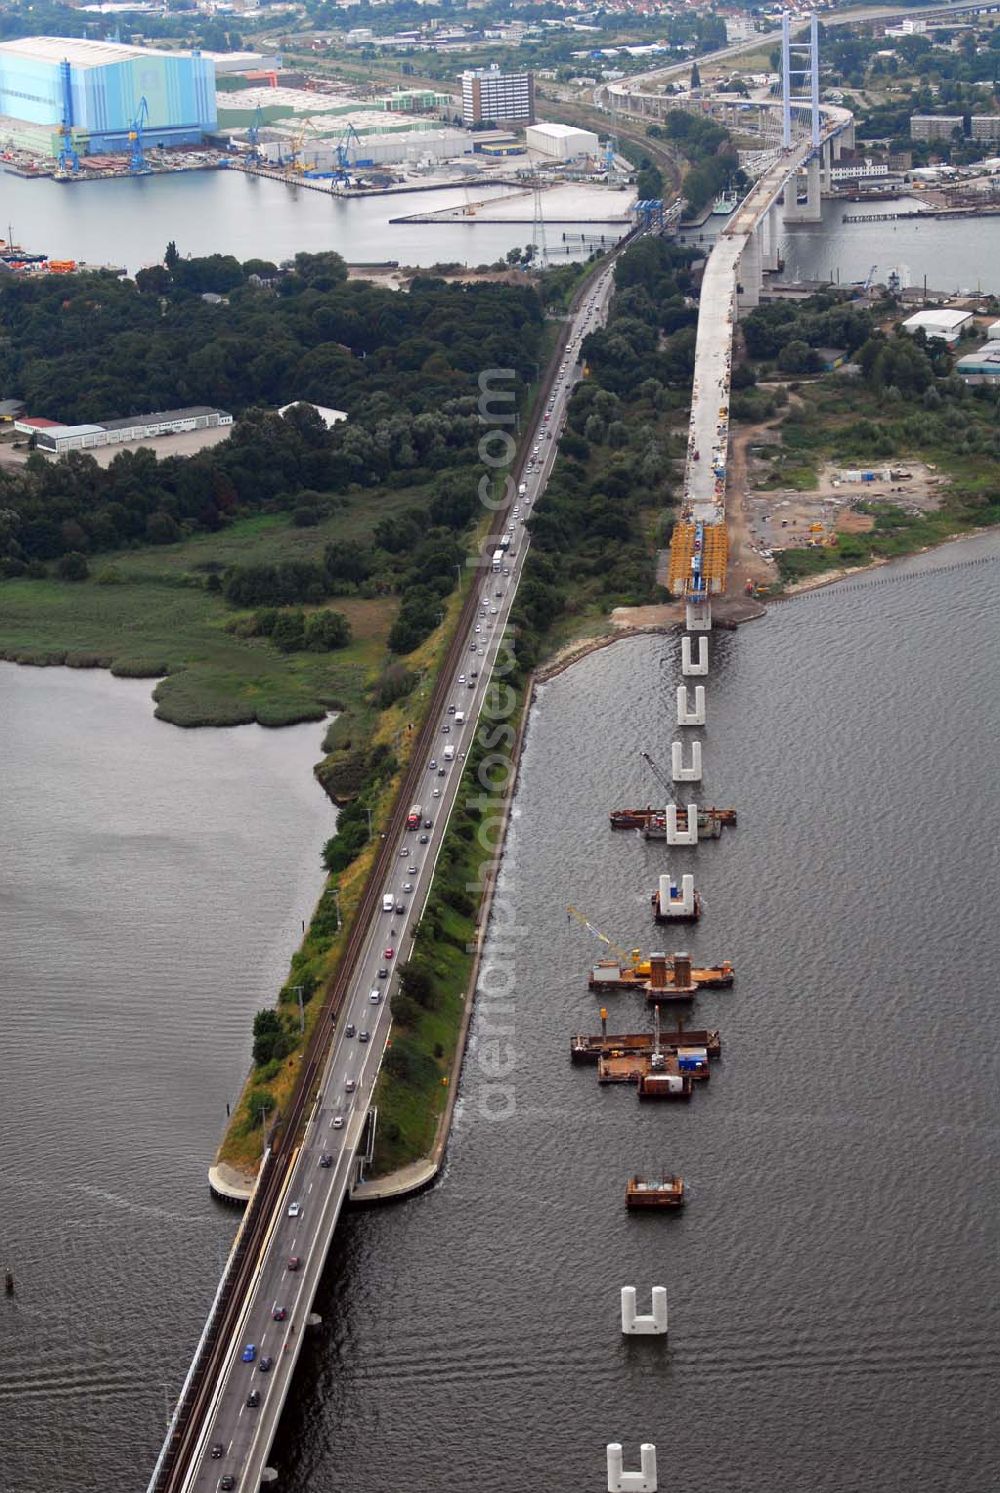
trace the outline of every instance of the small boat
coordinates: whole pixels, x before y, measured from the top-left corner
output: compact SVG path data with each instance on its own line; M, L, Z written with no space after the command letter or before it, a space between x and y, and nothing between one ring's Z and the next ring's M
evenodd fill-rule
M625 1201L627 1209L667 1208L674 1209L684 1207L685 1197L684 1181L681 1177L664 1173L658 1178L646 1178L636 1174L628 1179L625 1192Z

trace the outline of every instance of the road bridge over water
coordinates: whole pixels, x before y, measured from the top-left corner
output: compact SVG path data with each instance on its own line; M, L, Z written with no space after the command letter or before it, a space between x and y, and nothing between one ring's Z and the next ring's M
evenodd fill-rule
M821 192L844 145L854 144L854 119L849 110L819 102L818 23L812 16L807 44L794 43L791 19L786 15L781 31L758 38L757 45L781 41L783 58L781 98L755 102L757 112L771 110L780 122L780 143L714 243L707 261L701 285L687 454L681 512L672 537L667 580L672 593L689 601L688 625L710 626L710 598L725 591L728 560L725 507L733 331L740 314L758 305L764 273L778 269L777 205L783 198L785 221L821 221ZM650 85L676 69L658 70L600 90L604 104L615 112L656 118L677 105L677 98L647 91ZM800 175L805 174L805 201L799 201ZM797 97L792 80L803 80ZM803 52L806 65L794 66ZM735 55L735 48L714 55Z

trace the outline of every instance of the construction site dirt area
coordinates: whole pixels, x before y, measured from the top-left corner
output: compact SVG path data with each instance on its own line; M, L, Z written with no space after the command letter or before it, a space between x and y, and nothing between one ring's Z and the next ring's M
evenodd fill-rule
M885 502L912 513L929 513L941 507L947 479L926 463L915 461L897 461L890 465L852 469L830 462L820 469L815 490L779 489L764 491L751 487L744 501L750 542L765 559L772 551L826 543L837 533L866 533L874 527L874 518L858 506Z

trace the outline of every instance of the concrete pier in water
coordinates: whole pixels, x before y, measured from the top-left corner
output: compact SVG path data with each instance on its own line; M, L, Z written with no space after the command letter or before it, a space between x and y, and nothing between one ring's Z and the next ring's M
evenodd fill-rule
M654 1286L652 1290L652 1309L650 1314L638 1314L636 1304L637 1296L636 1287L626 1286L621 1289L621 1314L622 1334L627 1335L655 1335L666 1336L668 1332L668 1308L666 1287Z
M667 805L665 810L666 830L666 840L668 845L683 846L693 846L698 844L698 809L696 804L687 804L687 829L680 830L678 819L678 806L673 803Z
M673 742L671 748L671 773L673 782L700 782L702 778L702 743L694 739L691 743L691 763L685 766L683 742L677 741Z
M682 638L682 674L686 676L706 676L708 672L708 639L703 635L694 639L685 634ZM697 643L697 658L694 657L694 647Z
M688 686L682 684L677 687L677 726L704 726L706 719L706 691L704 686L698 685L693 688L693 705L691 701L691 692Z
M644 1442L640 1449L640 1471L623 1471L623 1449L620 1443L609 1443L606 1448L607 1454L608 1493L657 1493L656 1449L654 1444Z

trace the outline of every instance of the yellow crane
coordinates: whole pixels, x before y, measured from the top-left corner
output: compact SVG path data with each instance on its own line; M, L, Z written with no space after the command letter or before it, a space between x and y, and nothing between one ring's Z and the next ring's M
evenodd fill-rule
M313 118L307 117L301 121L299 127L291 138L291 158L289 163L292 170L300 173L310 169L309 164L303 158L303 149L307 138L316 134L319 128ZM315 156L313 163L315 165Z
M641 952L637 947L628 952L617 945L605 934L589 921L581 911L572 905L567 905L568 916L574 919L605 945L626 964L630 964L634 967L639 965L642 957Z

